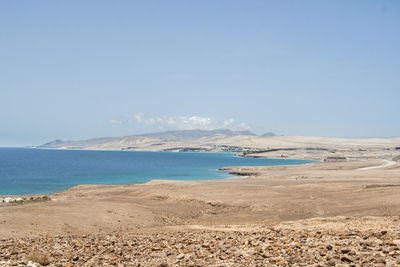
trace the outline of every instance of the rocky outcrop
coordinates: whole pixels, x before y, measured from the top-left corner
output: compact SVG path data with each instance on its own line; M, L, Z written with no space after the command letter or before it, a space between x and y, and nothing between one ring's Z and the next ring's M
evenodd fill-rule
M329 156L331 157L326 157L324 160L324 162L343 162L347 161L347 158L346 157L336 156Z

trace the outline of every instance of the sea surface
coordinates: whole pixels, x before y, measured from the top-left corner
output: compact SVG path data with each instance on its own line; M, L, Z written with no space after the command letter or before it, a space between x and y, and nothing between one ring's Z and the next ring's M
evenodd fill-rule
M63 190L81 184L139 184L147 182L153 179L185 180L206 180L232 177L228 172L217 170L222 167L233 166L260 166L283 165L294 165L308 163L312 161L281 159L245 158L227 153L201 153L171 152L147 152L125 151L94 151L72 150L53 150L18 148L0 148L0 195L47 194Z

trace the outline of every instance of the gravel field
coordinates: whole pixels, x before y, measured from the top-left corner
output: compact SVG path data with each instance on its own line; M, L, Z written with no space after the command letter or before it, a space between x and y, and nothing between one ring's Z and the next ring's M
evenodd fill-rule
M162 232L138 233L117 232L97 235L65 235L2 239L0 245L0 266L39 266L43 265L54 266L278 266L400 266L400 217L370 218L338 218L327 220L310 220L267 226L255 226L252 230L228 227L223 230L195 230L182 227L182 230L167 230Z

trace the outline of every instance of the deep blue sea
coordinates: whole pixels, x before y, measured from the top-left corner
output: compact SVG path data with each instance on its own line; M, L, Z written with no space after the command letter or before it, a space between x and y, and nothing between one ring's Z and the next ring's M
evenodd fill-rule
M245 158L225 153L200 153L166 152L105 151L59 150L50 150L19 148L0 148L0 195L25 194L47 194L63 190L79 184L138 184L147 182L153 179L184 180L206 180L233 177L224 171L218 171L218 168L230 166L260 166L283 165L293 165L307 163L311 161L279 159Z

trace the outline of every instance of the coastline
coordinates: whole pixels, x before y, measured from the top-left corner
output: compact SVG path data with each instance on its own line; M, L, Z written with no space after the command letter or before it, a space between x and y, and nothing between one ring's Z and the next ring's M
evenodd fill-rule
M58 150L59 153L44 149L17 149L9 148L9 152L3 152L2 157L6 162L21 157L35 158L40 159L26 162L16 161L21 171L16 173L23 182L25 178L38 179L37 186L25 186L26 182L19 184L17 179L15 182L8 179L9 183L14 185L7 190L7 183L5 188L0 189L0 197L30 197L38 194L43 195L61 192L75 186L82 184L104 184L109 185L142 184L154 179L183 181L181 180L209 180L231 178L235 177L228 172L223 171L220 166L233 166L238 165L263 166L303 164L311 162L306 160L276 159L272 158L254 159L250 157L242 157L236 153L216 152L181 152L129 151L116 151ZM26 177L23 171L27 163L37 167L29 172ZM54 171L47 171L47 165L42 163L48 161ZM53 177L54 182L48 181L42 181L42 177ZM77 166L72 173L68 170L70 165ZM82 177L82 179L69 180L68 176L75 177ZM7 182L7 168L5 168L5 177ZM13 177L12 169L9 177ZM106 173L103 178L101 171ZM104 169L104 164L109 167ZM169 162L169 165L162 162ZM40 188L40 184L45 190Z
M163 263L171 265L187 265L200 263L215 267L222 264L243 265L247 261L275 265L281 262L287 265L313 264L313 253L318 253L320 262L342 264L356 263L362 265L369 263L380 264L383 258L387 263L399 264L398 257L400 246L396 240L400 240L400 163L384 165L382 159L365 159L363 150L358 159L339 162L319 162L301 165L288 165L261 167L230 167L225 169L235 172L239 177L216 180L184 181L153 180L144 184L130 185L81 185L50 195L51 201L14 206L0 207L0 235L5 245L1 250L0 263L28 260L34 251L29 246L18 249L18 258L12 259L11 248L20 243L31 244L39 235L44 243L36 243L36 248L48 252L50 262L84 266L89 262L96 264L120 263L124 266L136 266L132 262L158 266ZM209 245L210 257L202 256L207 242L211 242L216 236L224 243L234 242L230 248L222 249ZM108 251L106 259L94 251L87 254L80 252L94 238L98 241L98 249ZM65 251L47 244L50 239L69 244L78 244L82 249L75 250L70 247ZM122 244L132 240L142 243L134 259L129 257L131 252ZM291 245L282 238L289 235L303 253L289 254L284 247ZM172 241L191 249L187 251L178 247L158 247L164 242ZM370 251L364 255L361 242L370 242ZM305 235L316 238L307 243L301 238ZM347 252L348 244L353 244L354 255ZM243 244L256 241L258 243L244 249ZM113 248L106 240L116 240ZM260 250L265 257L260 258L256 252ZM281 246L271 250L275 243ZM194 240L190 245L186 240ZM312 244L320 244L321 249ZM119 248L123 256L119 255Z
M96 218L101 207L101 214L113 221L113 216L105 210L105 207L121 209L121 213L129 213L137 209L138 213L144 212L144 217L149 216L140 228L160 225L165 226L171 224L162 222L161 217L174 218L175 224L200 223L210 223L229 224L236 220L240 223L257 223L261 221L274 221L279 222L317 217L344 216L395 215L400 213L400 164L379 169L360 169L378 165L380 162L356 161L352 162L322 162L300 165L288 165L261 167L229 167L224 169L233 172L238 177L213 180L189 181L153 180L144 184L124 185L80 185L49 195L52 201L41 203L28 203L24 205L1 207L0 215L13 221L13 216L22 216L21 212L27 212L28 223L37 213L45 214L51 211L52 216L58 215L59 224L63 224L65 217L62 212L67 207L90 225L97 220L88 217L92 209L96 209ZM138 225L132 216L117 218L127 224ZM11 225L1 225L0 233L4 235L10 230ZM52 225L40 229L52 229L56 224L54 220ZM151 215L151 211L162 214L158 216ZM194 208L198 210L193 214L189 211ZM354 194L358 194L358 199L354 199ZM38 231L28 226L27 229ZM72 220L71 225L78 223ZM167 208L164 212L161 207ZM98 228L88 227L93 230ZM101 223L97 221L99 228Z

